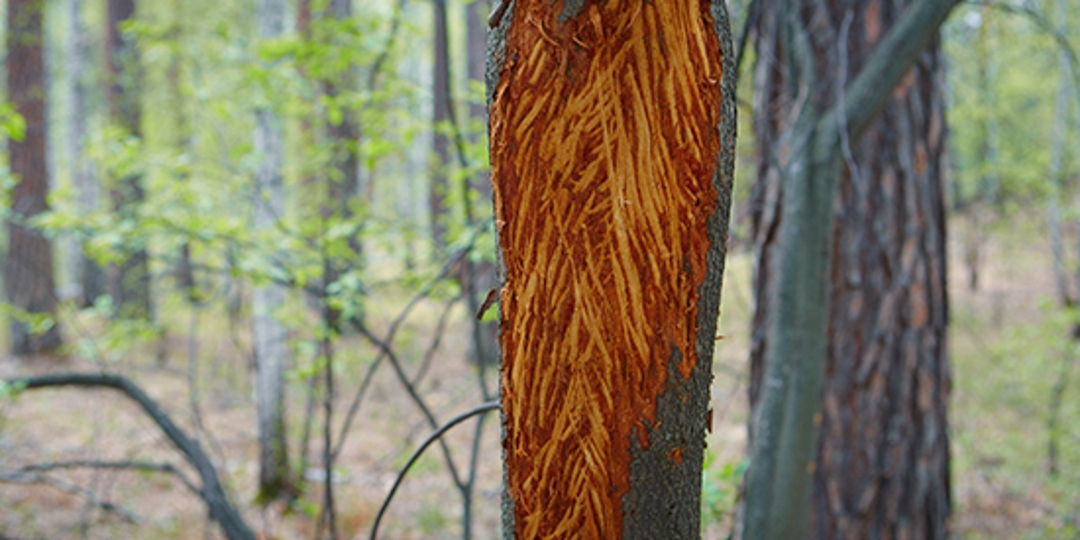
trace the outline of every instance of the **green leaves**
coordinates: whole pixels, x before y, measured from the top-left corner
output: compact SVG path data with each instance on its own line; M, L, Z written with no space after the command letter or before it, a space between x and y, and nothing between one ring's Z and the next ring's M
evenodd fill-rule
M24 140L26 131L26 125L25 121L21 115L17 113L12 105L8 103L2 103L0 106L0 134L12 140L20 142Z

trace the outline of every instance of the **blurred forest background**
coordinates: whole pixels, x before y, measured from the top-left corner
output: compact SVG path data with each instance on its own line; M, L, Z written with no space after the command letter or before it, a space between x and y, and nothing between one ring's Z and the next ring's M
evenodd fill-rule
M497 415L474 410L497 398L498 356L491 294L497 287L484 106L484 57L489 3L457 0L7 0L4 10L6 92L0 100L0 209L7 227L0 241L7 302L0 307L0 379L33 378L32 385L0 384L0 538L217 538L230 520L267 538L366 537L404 466L435 430L470 410L477 414L451 430L413 464L380 522L384 538L497 538L502 470ZM1080 69L1080 4L1074 0L1011 0L958 5L944 26L932 57L934 105L912 113L936 135L932 187L944 194L947 288L931 289L930 304L949 318L933 357L948 397L949 529L956 538L1080 538L1080 312ZM739 139L732 232L714 368L713 425L708 440L702 519L706 538L726 538L732 529L747 455L753 356L760 354L756 277L766 175L757 109L763 86L760 25L772 3L731 0L729 7L740 50ZM847 19L840 31L854 43L877 30ZM831 327L835 351L863 339ZM844 185L883 181L871 165ZM29 391L35 386L102 386L123 392L66 388ZM66 380L51 373L123 374ZM882 0L869 0L860 9L881 9Z

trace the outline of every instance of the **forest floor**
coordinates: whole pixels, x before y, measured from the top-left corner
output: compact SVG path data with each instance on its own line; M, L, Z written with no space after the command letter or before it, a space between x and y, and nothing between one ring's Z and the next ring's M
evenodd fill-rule
M962 255L966 224L954 221L950 246L951 348L954 380L950 414L953 458L954 534L956 538L1080 538L1073 521L1080 511L1080 392L1067 386L1063 401L1059 476L1047 473L1048 392L1073 363L1073 346L1064 340L1070 320L1054 307L1049 260L1038 223L1006 224L993 230L981 260L980 288L970 291ZM278 503L262 509L254 502L257 451L247 331L230 332L225 317L207 311L194 320L187 308L179 303L162 307L173 333L158 346L145 346L112 361L90 362L73 355L66 358L0 359L0 378L64 371L118 370L136 381L206 447L226 480L232 498L262 538L314 538L325 474L316 469L322 449L322 416L316 416L309 448L308 493L290 508ZM53 485L0 484L0 538L139 538L188 539L221 537L200 501L171 476L159 473L76 470L48 473ZM129 402L108 391L37 390L0 403L0 472L35 463L83 459L170 462L196 477L154 424ZM431 430L386 366L376 376L334 471L336 519L341 538L366 538L374 518L399 469ZM713 390L714 417L705 476L704 504L705 538L725 539L730 529L745 449L747 412L745 389L752 298L750 254L732 256L725 284ZM437 447L432 447L410 472L383 521L381 539L461 538L462 500ZM418 387L441 423L480 403L476 367L466 362L466 312L458 305L439 344L436 359ZM496 416L484 420L472 507L474 539L498 537L501 470ZM346 336L339 346L333 437L339 436L343 414L375 352L355 336ZM442 303L424 301L394 340L405 368L415 374L432 337ZM296 463L305 412L305 383L292 380L288 405L291 460ZM474 424L469 422L448 433L447 442L458 469L467 474ZM370 310L371 327L384 332L397 311ZM92 333L93 321L66 329L67 334ZM489 369L486 383L494 389L496 373ZM81 485L81 496L62 489ZM117 505L115 510L102 510L104 501Z

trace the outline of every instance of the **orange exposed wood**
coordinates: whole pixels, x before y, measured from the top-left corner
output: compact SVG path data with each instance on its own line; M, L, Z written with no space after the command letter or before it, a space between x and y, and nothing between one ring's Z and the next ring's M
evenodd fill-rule
M621 535L623 497L629 489L630 439L647 446L646 432L656 421L656 398L663 390L671 361L685 379L696 363L698 288L706 277L707 221L719 202L713 183L720 148L721 58L708 1L630 0L583 1L579 12L553 0L517 0L511 10L505 57L491 107L491 149L497 224L506 272L502 301L503 399L508 489L513 499L518 538L613 538Z

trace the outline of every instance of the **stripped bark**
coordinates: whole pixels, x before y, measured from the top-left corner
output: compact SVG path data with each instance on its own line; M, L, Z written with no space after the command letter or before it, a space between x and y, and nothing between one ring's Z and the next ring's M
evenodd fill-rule
M51 241L27 221L48 210L49 174L47 160L47 130L45 69L43 47L43 22L44 0L9 0L7 8L7 39L6 74L7 94L15 110L24 119L26 128L23 140L8 140L11 173L19 179L11 193L11 214L7 221L9 240L4 265L4 287L7 300L13 307L31 316L44 314L55 315L56 302ZM52 352L62 344L59 326L55 324L42 333L37 332L18 316L12 320L10 328L10 347L13 354L23 355Z
M751 210L757 260L755 287L757 302L753 326L751 400L754 410L750 468L747 475L742 538L945 538L950 505L946 408L950 378L946 354L945 227L941 179L945 134L936 30L953 6L952 0L880 1L854 3L764 0L756 34L755 129L760 164Z
M723 1L671 2L517 0L496 10L490 22L496 25L488 60L491 152L497 230L505 272L501 294L502 395L506 489L504 497L504 535L525 538L698 538L701 477L713 348L728 221L734 149L734 69L729 26Z

